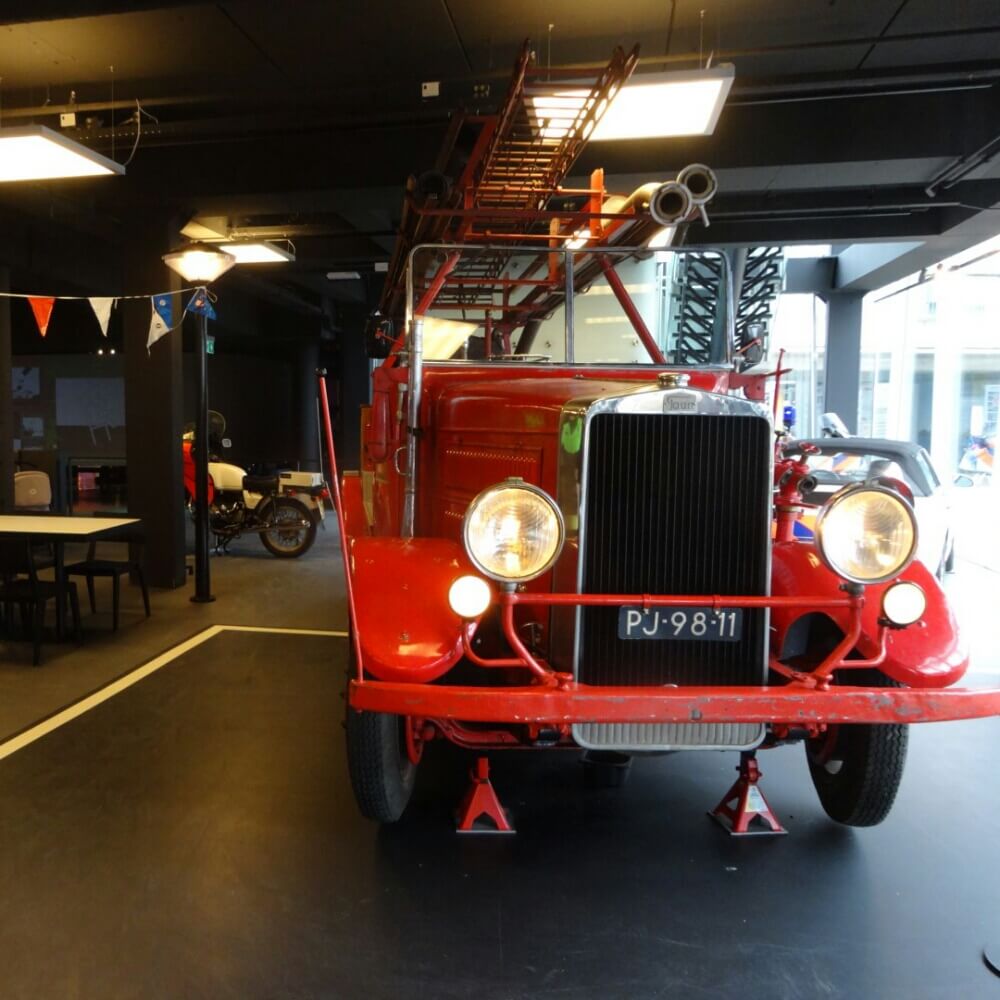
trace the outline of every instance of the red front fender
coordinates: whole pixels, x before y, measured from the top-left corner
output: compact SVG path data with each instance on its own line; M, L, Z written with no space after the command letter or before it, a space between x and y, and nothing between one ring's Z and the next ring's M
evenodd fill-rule
M897 578L917 583L927 596L927 610L921 621L907 628L890 630L886 636L886 657L880 668L886 675L910 687L941 687L954 684L968 668L968 655L960 639L958 624L940 584L922 563L914 562ZM776 542L773 547L772 566L772 592L776 597L803 594L833 597L842 596L840 589L843 581L826 567L811 541ZM878 626L883 592L889 584L866 586L859 651L864 658L875 657L879 653ZM777 608L771 611L771 648L774 655L780 655L788 630L809 608ZM845 634L849 629L849 610L833 608L825 611Z
M447 592L455 579L472 571L461 546L454 541L436 538L361 537L351 539L350 550L357 619L364 669L379 680L422 682L433 681L450 669L463 655L462 619L450 609Z

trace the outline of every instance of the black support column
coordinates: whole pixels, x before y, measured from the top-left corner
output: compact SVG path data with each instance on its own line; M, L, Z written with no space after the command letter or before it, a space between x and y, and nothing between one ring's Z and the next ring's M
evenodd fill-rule
M128 477L129 512L143 519L146 537L146 571L150 584L161 587L179 587L185 583L185 541L182 457L183 370L181 329L175 329L156 342L148 353L146 346L151 314L150 299L123 301L126 396L126 442ZM155 246L151 240L130 248L125 270L127 291L154 292L178 287L177 277L164 266L160 257L168 250L169 228L163 227L163 243ZM182 307L180 296L174 296L175 321Z
M824 411L838 414L852 434L857 433L859 400L862 311L862 304L865 292L828 292L828 328L826 349Z
M319 471L319 425L317 405L317 378L315 373L319 363L318 333L316 338L303 343L298 353L296 379L299 387L298 394L298 427L299 447L297 456L303 469L309 471Z
M13 511L14 496L13 483L15 467L13 444L14 433L13 422L12 379L12 350L10 308L10 299L3 295L0 299L0 513ZM9 291L9 268L0 264L0 291Z
M336 401L330 400L334 423L335 443L338 453L338 463L341 470L357 470L360 463L360 406L370 402L370 385L369 362L365 349L363 334L369 311L366 306L359 304L340 304L337 311L340 371L330 373L338 379Z

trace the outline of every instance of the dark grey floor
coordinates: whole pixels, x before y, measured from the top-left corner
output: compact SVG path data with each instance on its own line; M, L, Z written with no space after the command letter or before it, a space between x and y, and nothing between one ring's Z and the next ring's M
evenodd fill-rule
M798 748L764 753L765 788L790 837L731 841L704 816L734 777L735 754L689 754L639 761L625 789L585 792L574 754L499 755L494 778L520 829L516 838L459 838L452 832L450 811L463 789L463 756L442 747L422 767L416 800L401 825L381 830L358 818L349 793L340 726L343 640L228 632L0 763L0 997L7 998L191 998L518 997L974 998L1000 996L1000 980L987 973L979 954L985 940L1000 937L1000 807L995 757L1000 721L952 724L915 730L907 776L896 811L882 827L864 832L838 828L822 816Z

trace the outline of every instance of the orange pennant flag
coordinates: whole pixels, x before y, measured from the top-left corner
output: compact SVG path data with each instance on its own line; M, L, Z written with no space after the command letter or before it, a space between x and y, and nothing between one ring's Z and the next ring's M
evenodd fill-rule
M53 297L29 297L28 301L34 314L40 333L43 338L46 336L49 323L55 300Z

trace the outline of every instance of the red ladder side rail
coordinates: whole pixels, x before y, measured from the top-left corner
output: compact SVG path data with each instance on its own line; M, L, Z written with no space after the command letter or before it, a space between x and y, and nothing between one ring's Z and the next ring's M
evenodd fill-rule
M345 587L348 605L350 627L357 665L357 680L363 679L363 664L360 637L357 621L350 561L350 554L342 502L339 473L332 433L332 424L325 378L326 374L325 369L317 369L318 389L322 412L331 478L331 487L334 499L345 577Z

